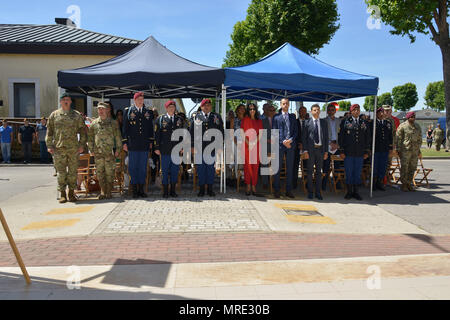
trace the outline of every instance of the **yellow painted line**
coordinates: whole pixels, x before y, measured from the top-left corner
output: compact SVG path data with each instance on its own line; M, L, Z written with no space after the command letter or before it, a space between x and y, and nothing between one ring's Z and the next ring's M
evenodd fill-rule
M54 228L69 227L74 225L82 219L66 219L64 220L53 220L37 222L34 222L22 228L22 230L32 230L48 228Z
M317 216L304 216L290 215L286 215L287 219L292 222L308 223L323 224L336 224L336 222L330 218L329 217Z
M274 205L279 208L286 210L292 210L309 211L318 211L316 207L309 205L291 204L275 203Z
M78 206L80 207L62 208L54 209L44 214L47 215L68 214L82 213L87 212L93 209L96 206Z

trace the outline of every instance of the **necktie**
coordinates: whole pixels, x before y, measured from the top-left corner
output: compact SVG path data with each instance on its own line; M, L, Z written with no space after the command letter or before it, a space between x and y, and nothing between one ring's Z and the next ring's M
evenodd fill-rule
M290 133L289 122L288 115L286 112L284 115L284 119L286 126L287 130L287 134L286 137L290 137Z
M319 138L318 123L317 124L318 120L316 118L315 122L314 135L314 140L315 144L319 144Z

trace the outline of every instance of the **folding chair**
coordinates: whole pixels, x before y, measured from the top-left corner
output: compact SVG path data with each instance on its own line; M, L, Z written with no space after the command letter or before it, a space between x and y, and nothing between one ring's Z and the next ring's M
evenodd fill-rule
M307 192L307 177L308 173L307 166L304 166L304 161L306 158L306 157L305 153L304 153L300 155L300 159L299 164L300 162L301 180L302 184L304 193L306 194Z
M398 156L393 156L391 159L391 164L389 168L388 169L388 183L392 185L393 184L398 184L400 180L400 161Z
M426 181L426 186L429 187L428 175L434 170L432 169L426 168L424 167L422 159L419 158L418 160L418 164L419 168L417 168L415 174L414 172L413 182L414 186L421 186L423 183L423 181ZM423 177L417 179L421 179L417 182L416 182L416 177L421 174L422 176Z
M341 186L345 186L345 177L344 160L338 155L331 155L331 165L330 163L332 179L331 180L334 191L336 193L338 192L337 185L340 181L341 185ZM336 165L339 164L341 165Z
M99 183L95 175L95 164L90 163L92 158L88 152L87 154L83 154L79 156L79 166L77 170L77 174L81 179L81 184L84 188L84 190L75 190L75 194L80 194L84 193L86 197L91 193L100 191Z

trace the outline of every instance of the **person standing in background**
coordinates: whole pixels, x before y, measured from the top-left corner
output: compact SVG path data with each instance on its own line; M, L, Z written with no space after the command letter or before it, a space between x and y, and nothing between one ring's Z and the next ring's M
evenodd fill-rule
M3 120L2 122L2 126L0 128L0 137L1 147L2 153L3 163L12 163L10 162L11 154L11 145L13 141L13 131L12 127L8 125L8 121L7 120Z
M31 126L29 125L29 121L25 117L24 121L24 125L19 128L18 138L18 142L22 145L22 150L24 155L24 159L23 163L25 164L27 163L31 163L32 157L32 144L35 140L35 129Z
M44 117L42 117L39 124L38 124L36 128L37 138L39 144L40 150L40 155L41 163L48 163L49 161L47 146L45 140L46 135L47 131L47 119Z
M427 147L430 149L432 147L433 139L433 132L432 125L430 125L427 131L426 139L427 143Z

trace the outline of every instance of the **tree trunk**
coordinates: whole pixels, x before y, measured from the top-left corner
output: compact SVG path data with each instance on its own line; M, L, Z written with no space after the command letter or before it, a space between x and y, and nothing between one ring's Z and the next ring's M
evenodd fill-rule
M447 132L450 128L450 46L448 45L443 45L442 47L441 45L441 50L443 58L443 64L444 86L445 100L446 120L446 128ZM446 141L446 145L447 149L449 149L450 141Z

